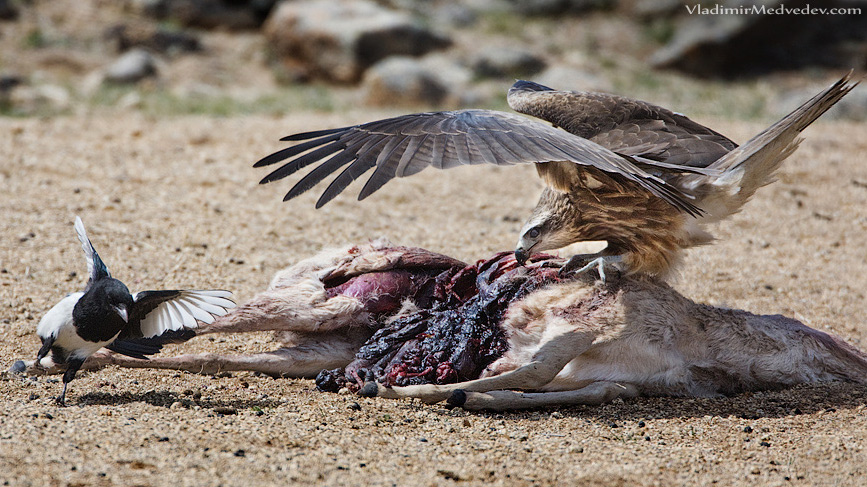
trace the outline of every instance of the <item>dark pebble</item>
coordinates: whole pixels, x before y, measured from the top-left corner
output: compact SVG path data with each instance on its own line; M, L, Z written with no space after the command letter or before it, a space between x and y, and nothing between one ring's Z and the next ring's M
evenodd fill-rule
M32 393L28 396L28 400L31 401L38 399L39 399L40 396L38 394Z
M158 442L168 442L169 440L169 438L164 436L165 437L162 437L158 438Z
M650 436L646 436L644 437L645 441L651 441L651 437Z
M263 416L265 414L263 410L259 409L255 411L255 415L258 416Z
M611 428L618 428L619 426L616 422L612 421L608 423L608 426Z
M53 419L53 415L52 415L49 413L44 413L43 415L45 418L50 420Z
M364 397L376 397L378 393L378 387L376 381L369 381L364 384L359 391L358 394Z
M241 449L238 449L238 450L234 452L234 456L239 457L244 457L246 454L245 450Z
M771 446L769 442L763 441L761 441L760 444L760 446L769 447Z
M747 426L743 428L743 432L747 433L751 433L753 430L751 426Z
M643 421L639 421L637 425L640 428L644 428L645 426L645 422Z
M429 441L427 439L422 437L423 438L419 438L420 443L421 442L424 442L425 443Z
M237 414L237 410L235 408L227 407L215 407L213 410L215 413L225 415L233 415Z
M9 371L14 374L18 374L22 373L26 371L26 367L25 363L21 360L18 360L14 362Z
M349 409L355 411L361 411L362 408L361 407L359 403L355 402L354 402L348 406Z

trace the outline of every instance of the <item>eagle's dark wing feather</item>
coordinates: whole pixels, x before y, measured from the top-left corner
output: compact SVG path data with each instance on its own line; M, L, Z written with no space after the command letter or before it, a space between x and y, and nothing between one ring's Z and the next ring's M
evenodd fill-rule
M676 112L642 101L604 93L588 92L558 91L533 82L517 81L509 91L508 100L511 107L516 111L545 120L571 133L590 140L616 153L677 166L679 172L684 173L682 166L706 167L735 148L736 144L726 137Z
M286 138L303 143L265 157L254 165L259 167L289 160L260 181L265 183L281 179L331 155L291 189L284 199L291 199L323 180L326 176L349 164L328 187L318 202L317 207L324 205L370 169L376 168L359 195L359 200L367 197L393 178L412 175L430 166L446 169L462 165L483 164L508 165L557 161L570 161L581 167L594 167L614 177L635 183L687 213L696 214L700 211L681 193L654 173L673 170L670 163L653 169L654 161L650 159L636 160L628 155L617 154L594 142L522 116L490 110L461 110L412 114L349 127L296 134ZM679 171L705 173L706 169L680 166Z

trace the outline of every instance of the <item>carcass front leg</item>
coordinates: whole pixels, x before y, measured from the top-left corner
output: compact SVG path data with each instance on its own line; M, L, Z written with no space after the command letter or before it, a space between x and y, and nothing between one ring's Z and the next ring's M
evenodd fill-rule
M569 405L597 405L610 402L619 397L627 398L638 396L638 390L634 385L605 381L598 381L580 389L568 391L545 392L529 393L505 390L497 390L486 392L477 392L457 390L447 399L449 404L471 410L487 410L500 411Z

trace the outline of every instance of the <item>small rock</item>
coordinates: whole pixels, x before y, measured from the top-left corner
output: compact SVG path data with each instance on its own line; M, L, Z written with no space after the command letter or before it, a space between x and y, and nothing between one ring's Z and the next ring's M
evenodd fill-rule
M174 31L159 27L121 24L108 29L104 36L108 41L114 43L117 52L124 52L134 48L144 48L151 51L171 55L188 52L199 52L202 48L198 37L188 32L182 31Z
M0 20L13 20L17 19L19 14L16 1L8 0L0 0Z
M234 456L239 457L245 457L246 453L245 450L241 449L239 449L234 452Z
M170 409L181 409L185 407L184 404L180 401L176 401L171 404Z
M106 69L105 76L106 81L117 83L134 83L157 74L156 60L149 52L143 49L137 48L129 51L120 57Z
M504 77L515 78L521 78L536 74L545 68L546 64L543 59L527 49L497 46L485 49L477 53L472 63L473 70L477 76L500 78Z
M27 367L26 366L25 362L21 360L16 360L12 365L9 370L12 373L16 374L20 374L25 372Z
M24 80L21 76L5 74L6 75L0 75L0 96L5 96L14 88L24 83Z
M237 410L235 408L227 407L215 407L213 410L215 413L225 415L233 415L237 414Z

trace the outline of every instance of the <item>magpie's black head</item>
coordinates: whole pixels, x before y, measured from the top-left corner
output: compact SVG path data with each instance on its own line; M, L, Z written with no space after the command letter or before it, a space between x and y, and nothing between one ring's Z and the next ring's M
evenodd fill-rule
M73 311L73 319L81 335L82 327L89 328L94 337L103 340L112 336L126 325L129 319L129 313L133 306L134 301L127 287L119 280L112 278L103 278L93 283L77 303ZM102 332L96 330L104 330L105 337Z

